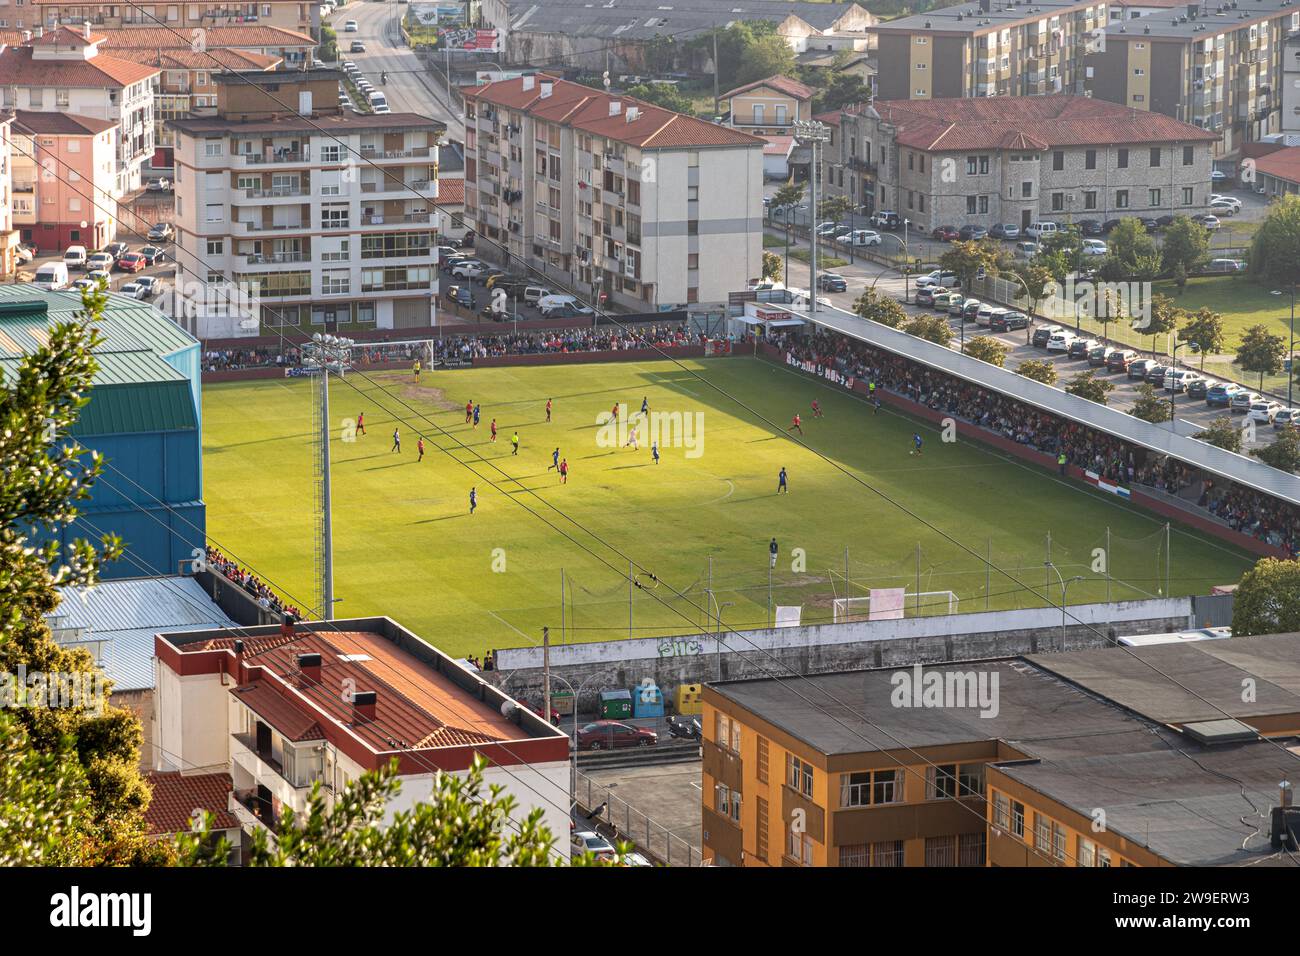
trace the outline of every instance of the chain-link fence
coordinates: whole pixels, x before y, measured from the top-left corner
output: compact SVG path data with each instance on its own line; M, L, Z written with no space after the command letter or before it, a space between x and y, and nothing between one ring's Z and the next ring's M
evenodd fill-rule
M615 794L612 790L574 769L574 792L576 804L589 812L603 805L599 820L614 831L616 839L625 840L634 844L647 855L664 865L685 867L703 865L700 848L668 830Z

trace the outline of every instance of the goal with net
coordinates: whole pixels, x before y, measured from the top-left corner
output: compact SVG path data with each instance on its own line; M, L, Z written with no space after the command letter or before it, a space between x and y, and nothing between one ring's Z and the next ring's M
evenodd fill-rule
M905 592L901 608L893 604L886 608L880 608L874 617L871 612L871 596L840 598L833 599L833 622L838 623L865 620L899 619L907 617L952 615L959 612L959 599L952 590Z

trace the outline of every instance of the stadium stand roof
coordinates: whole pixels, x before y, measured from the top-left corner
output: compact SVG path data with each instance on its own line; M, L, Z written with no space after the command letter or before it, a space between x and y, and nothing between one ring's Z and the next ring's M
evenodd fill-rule
M816 324L1011 397L1051 414L1078 422L1158 454L1166 455L1296 506L1300 506L1300 476L1278 470L1254 458L1236 454L1188 436L1175 433L1169 427L1150 423L1116 409L1076 396L948 348L833 307L819 306ZM770 302L766 308L782 310L808 320L806 311Z
M154 636L161 632L180 632L237 626L192 577L170 576L161 578L140 578L102 581L90 589L60 588L61 602L54 615L58 628L85 629L78 641L103 641L100 664L117 691L144 690L154 687Z

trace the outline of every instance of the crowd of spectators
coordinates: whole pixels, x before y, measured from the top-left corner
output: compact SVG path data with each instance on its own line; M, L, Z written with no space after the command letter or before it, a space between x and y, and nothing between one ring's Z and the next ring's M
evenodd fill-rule
M439 340L433 344L435 358L469 360L506 355L616 351L654 347L666 347L697 344L682 323L649 325L627 330L595 328L539 331L487 336L458 335Z
M206 350L203 354L203 370L211 372L255 368L297 366L301 357L298 349L292 347L286 350L270 348L238 348L218 350Z
M1116 484L1145 486L1203 508L1233 529L1300 555L1300 510L1284 502L1224 480L1221 484L1187 463L1143 449L1079 423L1041 411L1016 399L848 337L820 330L810 335L784 334L773 342L800 360L835 369L844 376L875 384L938 412L964 420L1056 458L1063 452L1068 462Z
M282 600L264 583L252 573L209 545L206 549L206 564L251 595L263 609L277 612L297 620L302 620L302 614L297 607Z

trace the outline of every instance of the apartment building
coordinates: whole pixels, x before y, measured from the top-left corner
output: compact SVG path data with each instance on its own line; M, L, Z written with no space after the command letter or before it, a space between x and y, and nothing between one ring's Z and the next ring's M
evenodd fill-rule
M0 115L0 274L12 276L15 272L14 249L20 240L14 225L14 204L12 190L12 175L13 171L11 142L14 134L12 130L12 117Z
M872 28L878 37L877 96L888 100L999 96L1018 96L1083 92L1085 79L1084 56L1107 22L1107 3L1082 0L1036 0L1032 2L1004 2L977 0L884 22Z
M100 51L104 37L92 32L88 24L79 29L60 27L32 37L22 46L0 48L0 101L6 110L63 112L79 116L113 121L119 129L113 197L118 197L142 185L142 170L152 158L155 143L153 82L160 72L157 68L125 60Z
M726 113L726 122L734 128L758 135L789 135L794 123L810 120L815 90L792 78L778 75L750 83L728 92L721 97Z
M61 250L75 243L97 250L117 238L116 173L119 129L114 121L69 113L18 111L12 116L11 149L13 192L13 222L21 240L47 252Z
M1245 143L1256 141L1282 128L1283 79L1283 50L1287 36L1300 28L1300 14L1292 0L1229 0L1223 3L1188 3L1175 9L1154 11L1138 19L1109 25L1097 50L1089 55L1087 88L1091 95L1138 110L1164 114L1214 132L1218 138L1215 156L1235 155Z
M501 786L516 802L517 822L539 807L561 858L568 858L570 770L569 737L469 670L388 618L333 621L329 627L303 624L157 634L155 641L156 686L154 700L160 770L229 775L231 786L227 806L245 831L272 830L285 808L303 814L313 785L319 783L328 801L361 775L397 760L401 791L388 805L390 815L431 797L438 772L463 775L477 756L487 759L484 784Z
M468 225L560 283L634 311L722 302L761 273L761 206L764 141L756 136L546 75L526 75L463 90L466 103L465 219Z
M1243 789L1258 808L1275 805L1300 716L1297 634L1143 648L1136 652L1153 665L1136 669L1130 655L1110 649L803 676L799 678L735 680L706 685L703 697L702 856L720 866L1061 866L1237 865L1286 861L1271 843L1268 822L1241 819ZM1262 691L1250 704L1240 700L1241 677L1251 676ZM1190 681L1208 696L1209 703L1186 692ZM1107 812L1098 831L1097 807Z
M1285 133L1300 133L1300 33L1289 35L1283 47L1281 58L1281 66L1282 76L1279 120L1281 131Z
M892 210L911 220L914 228L927 231L938 226L1013 224L1023 227L1036 220L1107 219L1131 215L1150 216L1202 212L1209 200L1213 133L1162 115L1138 112L1084 96L1006 97L1002 98L881 101L842 112L837 164L826 170L827 195L845 195L868 211Z
M265 334L288 330L329 331L428 327L434 323L438 282L435 202L438 197L438 145L445 126L427 117L409 113L357 114L341 110L337 103L338 70L255 72L259 88L245 83L242 74L218 74L216 115L176 120L175 195L177 239L177 288L184 291L184 311L176 319L202 338ZM231 284L256 296L250 304L231 291Z
M29 27L39 24L49 28L60 24L90 22L96 27L115 28L149 28L168 27L189 34L192 29L255 24L282 28L310 34L319 29L319 5L301 0L259 0L255 2L233 2L229 0L205 0L201 2L130 4L106 3L67 3L60 0L30 0L34 19Z

